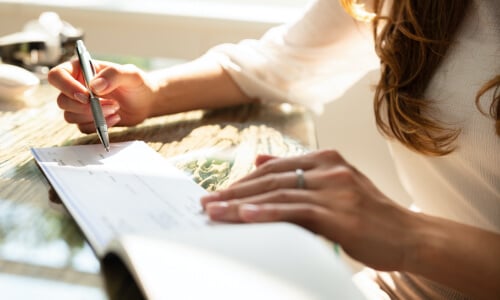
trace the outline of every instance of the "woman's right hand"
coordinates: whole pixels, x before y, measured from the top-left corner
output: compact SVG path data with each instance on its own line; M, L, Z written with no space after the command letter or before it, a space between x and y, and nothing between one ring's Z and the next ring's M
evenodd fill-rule
M133 65L121 65L108 62L93 61L96 72L94 79L89 83L93 92L100 97L103 112L108 126L132 126L140 123L150 116L153 109L153 103L157 88L141 69ZM57 66L50 70L48 77L49 83L61 91L57 99L58 106L64 111L64 118L68 123L76 124L82 133L91 133L95 131L94 123L89 103L89 94L85 86L80 66L77 58Z

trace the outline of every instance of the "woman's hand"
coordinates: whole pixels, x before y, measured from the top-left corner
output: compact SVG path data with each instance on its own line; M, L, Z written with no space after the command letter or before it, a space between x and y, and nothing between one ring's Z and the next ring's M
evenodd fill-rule
M108 126L122 125L127 126L135 125L145 120L151 113L156 87L147 78L144 72L132 65L120 65L107 62L93 61L96 71L96 75L90 84L92 91L101 98L102 109ZM61 91L57 99L58 106L64 111L65 120L69 123L76 124L83 133L90 133L95 131L92 114L89 103L89 94L85 86L82 74L78 60L74 59L53 68L48 75L49 83Z
M219 221L242 222L260 222L283 221L295 223L340 244L349 255L370 266L380 270L400 270L404 266L406 248L411 247L413 230L418 220L414 213L397 205L378 190L371 181L344 160L336 151L327 150L310 153L300 157L286 158L277 158L269 156L258 156L256 163L257 167L255 171L232 185L227 189L213 193L202 198L202 204L211 219ZM297 169L304 170L304 189L297 189L298 181Z

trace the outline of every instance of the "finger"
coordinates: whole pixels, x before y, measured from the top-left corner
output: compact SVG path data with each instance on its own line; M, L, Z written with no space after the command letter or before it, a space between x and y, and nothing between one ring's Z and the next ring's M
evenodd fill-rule
M74 99L62 93L57 97L57 103L58 107L65 111L71 112L74 113L90 113L90 107L87 100L87 103L82 103L81 101L77 101Z
M90 134L96 132L96 130L94 122L93 121L91 122L81 123L77 124L79 130L83 133Z
M232 184L229 188L212 193L202 197L201 199L201 203L204 208L207 203L218 201L226 201L234 199L239 199L266 193L274 190L285 189L294 189L297 185L297 179L295 171L291 172L284 172L277 174L269 174L252 180L244 181L238 184Z
M297 181L302 176L305 180L307 189L318 189L327 185L338 181L352 183L354 176L360 174L353 166L346 162L342 156L336 150L322 150L296 157L280 158L263 157L265 161L253 172L232 184L231 187L235 187L244 183L266 175L276 174L282 172L291 171L295 172L299 170L303 170L303 176L297 175Z
M82 133L88 133L86 134L95 133L96 131L95 123L93 121L89 122L81 123L77 124L79 129ZM110 116L106 117L106 122L109 128L119 123L121 119L119 115L115 114Z
M118 125L121 120L121 118L119 114L114 114L106 117L107 126L110 127L117 125Z
M86 88L82 81L78 60L74 59L64 63L50 70L48 74L48 79L49 83L59 90L65 95L73 99L78 99L75 95L79 94L88 95L88 93Z
M317 201L313 198L309 192L301 190L287 189L282 189L280 190L276 190L265 194L261 194L250 197L228 201L211 202L206 204L205 211L212 220L217 221L236 222L241 221L238 211L242 205L249 204L278 203L301 203L299 202L317 203Z
M247 175L234 182L231 186L236 186L244 182L252 180L256 178L262 177L268 174L272 174L286 172L295 172L296 169L301 169L306 170L310 169L314 167L314 162L304 156L300 159L294 158L279 158L269 159L265 162L259 165L254 171Z
M283 171L300 169L307 170L314 168L329 168L336 165L348 164L337 150L326 149L328 150L323 150L311 152L302 155L283 158L265 155L256 158L256 163L259 163L258 167L254 173L248 175L245 179L259 176L266 173L282 172Z
M84 125L87 123L91 123L94 124L94 119L92 115L93 114L77 114L69 112L65 112L64 116L66 121L71 124L75 124ZM121 117L117 114L110 114L106 116L105 115L105 119L108 127L112 127L112 126L117 124Z
M90 83L90 86L93 91L99 95L104 95L108 94L117 89L121 87L136 88L144 84L144 72L134 65L129 64L127 65L111 65L101 70Z
M268 161L272 159L276 159L277 158L276 156L266 155L258 155L255 161L255 164L257 167Z
M336 214L332 211L328 210L323 207L314 205L309 203L274 203L270 204L269 203L260 205L246 204L241 206L238 212L241 221L249 223L262 222L288 222L296 224L308 229L316 233L323 234L328 233L329 238L335 239L336 223Z
M79 113L67 112L68 111L64 112L64 118L67 123L72 124L78 124L93 123L93 118L91 113Z
M69 98L65 95L62 94L58 97L57 102L59 107L64 110L67 117L71 117L66 119L70 123L77 123L86 122L92 117L92 113L91 109L90 104L83 104L79 102L73 100ZM120 108L119 104L115 101L107 99L101 99L100 101L102 110L104 117L108 117L116 113Z

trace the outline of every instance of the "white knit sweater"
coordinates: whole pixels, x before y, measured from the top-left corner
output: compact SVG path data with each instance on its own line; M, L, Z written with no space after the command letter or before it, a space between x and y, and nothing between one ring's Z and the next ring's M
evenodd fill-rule
M430 157L413 152L399 143L389 141L391 153L404 186L414 202L414 207L424 213L439 216L500 233L500 139L495 133L493 120L479 111L475 104L475 95L481 86L500 72L500 6L497 0L475 0L458 33L457 38L426 90L426 98L435 100L435 118L462 130L456 142L456 151L441 157ZM246 40L236 44L221 45L211 50L212 54L217 55L221 64L248 95L267 101L290 101L303 104L320 113L323 105L337 98L368 71L377 67L378 60L374 53L371 34L363 25L357 25L342 9L336 0L318 0L310 3L304 14L289 24L272 29L259 40ZM386 297L408 299L462 299L462 295L419 277L392 272L375 274L372 278L388 293L369 292L370 298ZM483 107L488 111L493 91L489 90L482 98Z

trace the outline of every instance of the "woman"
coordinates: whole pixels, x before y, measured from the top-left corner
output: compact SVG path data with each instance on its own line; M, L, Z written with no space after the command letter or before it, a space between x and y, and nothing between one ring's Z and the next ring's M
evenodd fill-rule
M397 1L387 4L375 0L376 17L345 1L323 0L312 1L302 17L289 24L272 29L259 40L247 40L235 45L222 45L210 50L206 55L190 63L154 73L147 74L134 67L101 62L91 87L101 98L108 126L136 125L149 117L200 108L214 108L256 101L295 101L320 112L323 103L330 101L339 93L339 75L343 69L354 78L374 65L373 55L364 47L369 40L364 25L353 21L346 11L362 19L372 20L375 36L375 48L381 64L381 78L377 87L374 105L377 124L386 137L403 183L415 203L411 210L398 205L376 188L371 181L353 167L335 150L321 150L296 158L257 157L255 171L226 189L206 196L200 201L213 220L237 222L287 221L299 224L339 244L351 257L378 271L360 273L356 280L369 298L500 299L500 138L498 98L496 91L499 85L500 10L494 0L478 1ZM94 130L86 93L77 63L73 61L54 68L49 74L49 82L62 91L57 100L67 121L78 125L81 131L90 133ZM367 284L367 275L375 286Z

